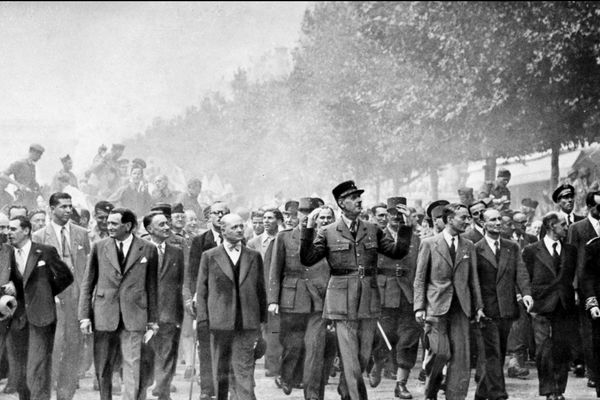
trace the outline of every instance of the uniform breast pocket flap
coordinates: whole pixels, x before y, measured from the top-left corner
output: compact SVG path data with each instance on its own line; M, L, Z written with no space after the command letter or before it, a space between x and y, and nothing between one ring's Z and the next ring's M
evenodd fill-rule
M350 249L350 243L337 243L329 246L330 250L331 251L335 252L336 251L345 251Z
M364 246L365 246L365 249L377 249L378 247L378 246L377 242L366 242Z
M280 304L282 308L293 308L295 303L295 298L297 285L299 278L295 277L288 277L283 280L282 285L280 297Z

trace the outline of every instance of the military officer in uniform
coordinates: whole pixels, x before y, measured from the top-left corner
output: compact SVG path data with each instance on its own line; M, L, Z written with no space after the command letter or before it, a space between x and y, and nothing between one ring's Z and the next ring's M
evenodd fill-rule
M322 319L323 303L327 283L329 279L329 267L325 259L321 260L314 268L309 268L301 264L299 257L300 243L300 228L296 227L281 232L277 235L274 246L269 277L268 297L269 313L280 313L280 330L279 337L283 348L280 371L282 388L285 394L290 394L295 371L303 362L302 354L305 353L302 379L306 399L322 399L324 394L324 377L322 376L326 328L326 320ZM317 199L300 198L298 213L307 214L318 208Z
M326 257L329 263L331 276L326 294L323 317L334 321L344 373L341 377L339 390L343 399L360 400L368 399L362 374L370 357L376 326L376 321L381 311L381 303L376 279L377 263L377 254L382 253L399 260L408 253L412 231L411 225L400 226L396 241L386 236L380 228L374 224L357 219L362 211L361 195L365 190L358 189L353 181L344 181L331 191L343 215L335 222L323 228L314 236L316 210L305 220L306 228L301 230L300 260L302 264L311 266ZM398 210L409 220L406 206L398 206Z

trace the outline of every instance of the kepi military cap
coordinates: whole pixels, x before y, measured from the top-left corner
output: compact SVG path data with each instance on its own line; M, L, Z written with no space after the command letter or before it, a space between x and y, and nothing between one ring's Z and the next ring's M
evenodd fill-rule
M136 158L132 160L131 165L132 163L132 168L139 167L137 168L145 169L147 166L146 162L142 159L140 158Z
M473 188L471 187L462 187L458 189L458 195L466 195L473 194Z
M387 199L387 212L393 215L398 213L396 206L399 204L407 206L407 199L404 197L391 197Z
M60 158L60 160L63 164L64 163L71 160L71 158L69 154L68 154L65 156Z
M336 201L340 198L345 197L351 194L357 193L360 194L364 193L364 189L358 189L354 181L350 179L349 181L345 181L336 186L332 191L333 196Z
M427 208L426 214L430 219L434 220L438 218L442 215L444 207L449 204L449 201L445 200L439 200L432 202Z
M153 212L159 212L163 214L168 218L171 218L172 210L171 205L167 203L155 203L157 204L153 205L150 211Z
M286 202L284 206L284 212L289 213L291 213L296 214L299 209L299 202L295 200L290 200Z
M558 202L561 197L570 196L574 196L575 194L575 190L573 186L569 184L562 184L557 187L554 191L552 195L552 200L556 203Z
M95 204L94 209L95 212L99 211L103 211L109 213L114 209L114 205L112 203L102 200L104 201L100 201Z
M323 204L322 200L318 198L306 197L304 197L299 199L298 211L309 213Z

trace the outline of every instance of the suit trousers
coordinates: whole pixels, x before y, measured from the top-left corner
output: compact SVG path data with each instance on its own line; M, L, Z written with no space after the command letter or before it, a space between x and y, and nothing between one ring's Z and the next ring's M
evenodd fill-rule
M316 312L308 314L288 313L281 312L280 323L281 328L279 339L282 345L281 372L281 379L288 383L295 383L295 372L298 368L302 368L305 399L322 399L324 392L324 383L322 376L324 361L325 336L326 332L326 322L322 317L322 312Z
M352 400L367 400L367 392L363 377L364 372L370 359L377 321L376 319L360 319L358 320L336 320L335 325L338 342L340 357L343 367L343 372L340 378L339 390L343 398L348 397Z
M559 305L559 309L553 313L544 315L538 314L533 317L533 322L536 344L536 365L538 370L539 388L539 394L542 396L554 393L564 394L567 384L569 368L569 364L576 345L573 340L573 327L576 326L576 317L568 313Z
M207 329L199 329L197 331L197 344L200 375L200 390L202 395L215 396L215 389L213 379L213 375L211 349L211 339Z
M74 286L71 286L64 291L65 296L59 305L57 305L57 325L54 343L53 366L53 381L56 380L57 394L57 400L71 400L75 393L77 387L78 381L80 362L83 355L83 336L80 330L77 315L78 300L73 293Z
M600 320L592 320L589 314L585 317L588 318L592 327L592 340L593 352L596 357L600 357ZM600 385L597 384L596 389L597 397L600 397Z
M485 322L479 329L483 343L483 348L478 349L479 357L484 360L482 373L478 382L476 392L477 396L491 400L507 399L508 395L505 388L505 381L503 371L509 333L511 329L512 320L506 319L493 319Z
M414 366L417 358L419 341L422 333L422 327L416 322L412 309L412 305L405 300L402 300L400 308L383 308L379 321L394 350L395 348L396 361L399 368L411 370ZM376 335L373 351L374 362L379 366L383 366L392 352L389 351L381 335Z
M267 345L265 356L265 368L268 373L276 375L280 375L282 348L279 337L280 327L280 316L269 313L267 317L267 323L263 325L263 337Z
M181 329L177 324L171 323L159 323L159 330L147 344L143 343L141 348L140 389L138 400L145 400L147 390L155 381L155 387L154 391L158 392L158 400L166 400L170 398L170 388L172 380L176 370Z
M27 322L23 328L10 328L8 347L13 349L16 363L15 368L15 374L17 389L19 396L19 400L50 400L51 396L51 382L52 354L56 325L55 323L42 327L38 327Z
M507 349L508 353L514 353L520 356L525 360L527 357L528 349L530 354L532 354L535 346L532 323L530 314L526 310L523 304L519 302L519 318L513 322L508 338Z
M464 400L467 394L470 375L470 355L469 322L460 305L458 299L454 296L449 311L445 315L437 317L427 317L425 328L425 335L424 339L426 351L424 362L424 367L427 375L425 387L425 398L436 398L443 378L443 368L447 365L446 382L447 386L445 394L447 400Z
M120 367L113 362L119 359L118 352L121 352L122 368L123 388L121 400L137 400L140 390L140 379L141 349L144 331L129 331L125 330L121 321L116 331L94 331L94 362L97 378L99 383L101 400L112 400L112 379L113 371Z
M594 352L592 339L593 335L592 328L592 323L590 318L589 311L585 309L585 301L583 300L578 307L578 315L579 330L575 338L576 353L574 355L574 363L579 364L585 362L589 379L596 381L600 378L600 364L599 360L600 354ZM584 299L583 294L579 290L579 299Z
M254 389L254 367L255 363L254 354L254 349L259 333L254 330L245 330L241 331L211 331L210 335L211 341L211 350L214 385L216 389L216 400L227 400L229 389L232 393L232 398L239 400L256 400Z

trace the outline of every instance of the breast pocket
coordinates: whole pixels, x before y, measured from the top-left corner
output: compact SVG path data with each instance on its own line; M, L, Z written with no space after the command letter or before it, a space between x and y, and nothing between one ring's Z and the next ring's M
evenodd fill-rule
M293 308L295 304L296 291L298 280L300 278L294 277L288 277L283 280L280 298L280 306L283 308Z
M342 314L344 315L348 313L348 303L347 299L348 293L348 279L336 279L332 278L329 283L325 300L326 304L326 308L329 313L336 314Z

